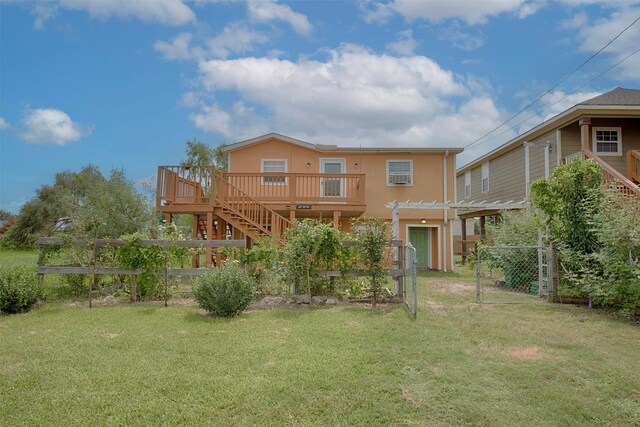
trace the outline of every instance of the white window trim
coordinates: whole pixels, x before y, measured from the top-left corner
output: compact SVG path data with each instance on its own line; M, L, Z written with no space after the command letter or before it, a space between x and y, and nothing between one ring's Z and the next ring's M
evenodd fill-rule
M592 149L593 153L599 156L622 156L622 140L621 127L592 127ZM618 135L618 140L617 142L618 148L617 152L598 152L597 150L596 131L617 131Z
M490 183L489 179L490 173L489 162L488 162L481 164L481 187L482 193L488 193L490 190ZM485 191L484 187L484 182L485 178L487 181L487 187ZM486 168L486 178L484 172Z
M284 162L285 169L284 174L288 173L288 160L286 159L274 159L268 158L266 159L261 159L261 173L265 173L264 170L264 163L267 161L273 161ZM264 185L287 185L288 183L288 179L286 176L284 182L269 182L265 181L265 177L261 177L261 184Z
M464 189L465 199L470 198L471 196L471 173L472 172L468 171L464 173Z
M414 185L413 168L413 159L386 159L386 185L389 187L394 187L401 186L408 187ZM409 184L389 184L389 164L392 162L409 162L410 168L409 172L411 183Z

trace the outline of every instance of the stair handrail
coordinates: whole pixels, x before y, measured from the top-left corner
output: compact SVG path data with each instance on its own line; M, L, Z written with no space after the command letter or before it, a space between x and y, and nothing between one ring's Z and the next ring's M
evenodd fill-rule
M604 175L604 182L607 184L622 184L623 188L618 187L618 190L628 195L634 195L640 198L640 188L607 163L594 154L591 150L583 149L583 153L586 159L590 159L597 163L602 168Z
M239 188L229 182L224 180L224 175L220 173L215 173L215 181L217 184L216 193L216 201L221 207L229 209L235 214L242 218L250 224L264 233L279 236L283 236L285 231L293 226L293 223L289 220L263 204ZM270 223L271 230L264 227L263 223Z
M640 150L629 150L627 154L627 172L629 179L633 181L640 182Z

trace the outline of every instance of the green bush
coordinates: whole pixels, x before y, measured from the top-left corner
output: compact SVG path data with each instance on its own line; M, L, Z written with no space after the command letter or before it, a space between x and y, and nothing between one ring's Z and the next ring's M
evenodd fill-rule
M225 265L210 272L198 278L196 284L194 291L194 297L200 306L212 315L224 317L231 317L238 314L248 307L255 295L255 287L253 281L247 272L241 269Z
M0 268L0 312L7 313L16 313L28 311L37 301L41 295L41 290L35 273L28 271L27 269L15 268L10 269L6 268Z

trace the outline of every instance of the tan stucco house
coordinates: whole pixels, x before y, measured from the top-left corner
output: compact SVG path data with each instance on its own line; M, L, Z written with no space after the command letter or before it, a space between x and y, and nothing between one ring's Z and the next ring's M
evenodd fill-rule
M197 219L193 237L222 236L224 232L245 236L250 240L262 234L282 234L295 219L316 218L329 221L342 230L349 230L353 218L364 216L391 220L391 210L385 205L395 200L419 200L440 201L455 200L455 157L462 149L414 147L343 147L311 143L274 133L227 145L224 150L228 157L230 171L217 174L207 167L159 166L157 207L162 213L193 213ZM410 242L417 248L419 267L443 270L452 270L453 249L451 223L453 212L442 210L401 210L399 236L405 243Z
M540 178L547 177L558 165L569 162L576 158L591 159L602 167L607 181L615 181L624 192L640 196L640 190L637 185L640 180L640 90L618 88L578 104L546 121L477 159L459 168L456 172L457 201L496 202L523 201L528 200L531 183ZM497 215L497 211L489 209L478 209L459 214L461 218L480 217L482 229L485 216Z

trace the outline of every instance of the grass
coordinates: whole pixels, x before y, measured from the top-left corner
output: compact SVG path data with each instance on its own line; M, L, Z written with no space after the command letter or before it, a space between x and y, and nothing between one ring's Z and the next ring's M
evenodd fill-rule
M0 266L11 267L31 267L35 268L38 258L38 250L20 250L6 249L2 248L4 249L0 249Z
M167 308L155 303L98 307L91 310L67 303L49 303L27 314L0 317L0 425L130 424L235 425L588 425L640 425L640 330L636 325L621 322L594 310L564 305L475 305L475 288L467 271L422 274L419 280L419 309L417 321L410 320L405 309L399 306L375 310L353 306L312 309L288 309L250 312L228 321L203 316L195 306L175 303Z

